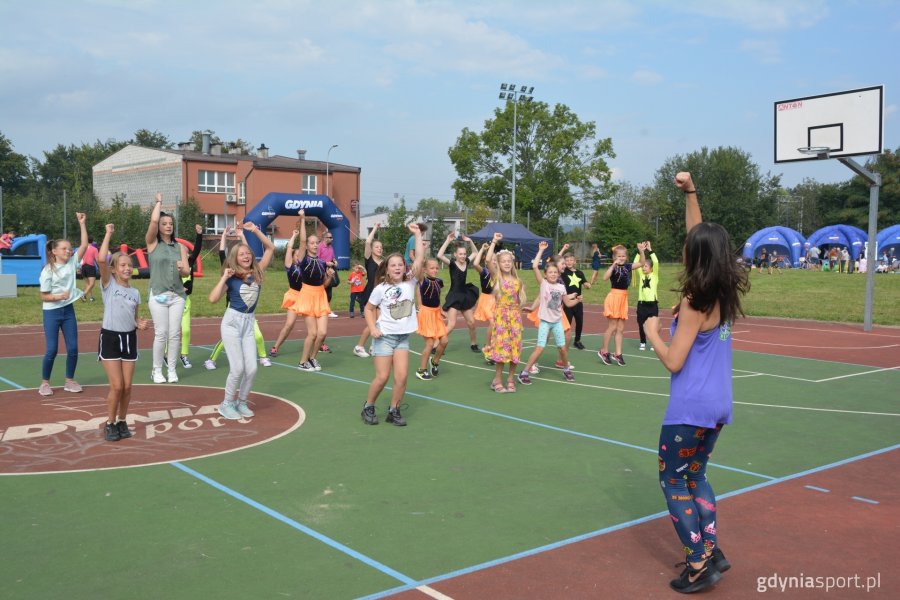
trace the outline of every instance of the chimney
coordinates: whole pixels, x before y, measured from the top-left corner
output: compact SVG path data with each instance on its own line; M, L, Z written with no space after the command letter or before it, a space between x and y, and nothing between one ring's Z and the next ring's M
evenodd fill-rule
M195 146L193 142L180 142L178 145L179 150L186 151L195 151Z
M306 160L306 150L304 149L299 149L297 150L298 160Z
M264 143L261 143L257 150L257 154L258 158L268 158L268 150L269 150L265 145Z
M210 153L217 156L221 155L222 148L222 144L220 143L216 143L211 145L210 149Z
M201 137L202 137L202 153L206 155L210 154L210 145L211 135L208 133L203 133Z

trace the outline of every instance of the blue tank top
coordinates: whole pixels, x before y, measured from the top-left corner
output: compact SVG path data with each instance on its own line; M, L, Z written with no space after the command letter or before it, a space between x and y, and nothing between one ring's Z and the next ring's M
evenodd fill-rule
M226 282L226 295L230 308L243 313L250 313L254 312L259 298L260 290L259 284L254 280L253 276L248 277L246 282L241 278L232 276Z
M493 286L491 278L491 273L486 267L482 267L479 275L480 277L481 293L486 294L491 294L493 291Z
M709 428L713 428L720 424L732 423L732 348L731 323L725 323L710 331L698 333L681 370L671 375L669 403L663 421L663 425L674 425L681 424ZM678 319L672 322L670 333L674 337Z

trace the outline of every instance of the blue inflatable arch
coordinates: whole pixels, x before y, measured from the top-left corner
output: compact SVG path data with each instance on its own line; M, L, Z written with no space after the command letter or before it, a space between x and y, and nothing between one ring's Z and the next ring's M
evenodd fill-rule
M867 234L862 230L856 227L847 225L830 225L819 229L808 237L807 242L808 247L818 246L820 250L825 249L829 249L833 246L848 248L852 260L858 260L868 238Z
M876 237L879 257L886 251L894 250L894 255L900 254L900 224L898 224L887 228L878 233Z
M802 235L791 228L780 226L773 226L758 231L749 237L744 246L742 256L745 262L750 263L764 248L769 252L776 250L779 254L790 257L791 265L796 268L800 266L799 258L804 254L804 239Z
M333 235L333 245L339 269L350 269L350 231L347 218L337 206L326 195L314 195L294 193L282 193L272 192L263 197L245 217L245 221L251 221L264 231L277 216L297 216L300 209L304 209L306 216L318 218ZM258 259L262 254L262 245L255 236L248 236L248 243Z

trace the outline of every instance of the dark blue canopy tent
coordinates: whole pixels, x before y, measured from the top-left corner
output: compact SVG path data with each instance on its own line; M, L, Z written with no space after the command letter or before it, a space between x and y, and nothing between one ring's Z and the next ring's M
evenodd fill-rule
M298 215L299 210L303 209L307 217L317 217L333 235L334 250L339 269L350 269L350 233L347 218L327 196L292 193L280 193L272 192L263 197L252 210L248 212L244 220L254 222L263 232L277 216ZM247 236L248 244L258 259L262 254L262 245L256 236Z
M744 246L742 256L745 262L750 263L764 248L769 254L774 250L778 251L781 255L790 257L791 265L796 268L800 266L800 258L804 253L804 240L802 235L791 228L779 226L763 228L750 236Z
M862 230L856 227L847 225L830 225L819 229L810 235L807 239L807 247L818 247L820 250L829 249L833 246L848 248L852 260L858 260L861 253L869 236Z
M876 236L878 251L879 256L886 252L890 253L892 249L895 256L900 254L900 223L882 230Z
M522 265L530 268L531 262L537 254L539 241L546 241L549 245L544 254L544 258L553 254L553 243L551 239L535 235L522 225L514 223L489 223L479 231L468 236L476 243L488 242L493 239L494 234L498 232L503 235L502 243L505 248L513 251Z

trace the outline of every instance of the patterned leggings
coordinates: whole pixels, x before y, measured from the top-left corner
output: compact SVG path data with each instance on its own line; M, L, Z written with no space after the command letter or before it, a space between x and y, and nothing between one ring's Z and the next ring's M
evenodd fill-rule
M673 523L689 561L702 562L716 546L716 498L706 476L706 466L722 427L713 429L687 425L662 425L659 446L659 460L660 482Z

